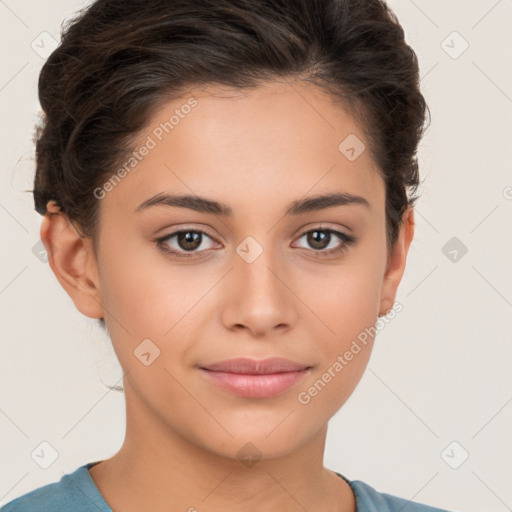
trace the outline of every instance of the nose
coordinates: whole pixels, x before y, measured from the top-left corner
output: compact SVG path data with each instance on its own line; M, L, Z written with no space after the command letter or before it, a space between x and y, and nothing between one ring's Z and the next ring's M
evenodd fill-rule
M235 255L232 269L225 284L225 301L223 305L222 320L226 328L233 330L248 330L253 336L258 338L271 336L276 329L283 331L292 327L295 323L298 316L296 307L299 302L293 290L290 273L286 271L284 262L279 260L273 251L265 249L253 260L244 256Z

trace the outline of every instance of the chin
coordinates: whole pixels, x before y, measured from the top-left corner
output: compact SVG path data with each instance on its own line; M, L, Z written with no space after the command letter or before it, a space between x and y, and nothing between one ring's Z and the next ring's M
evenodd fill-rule
M254 461L275 459L287 456L297 450L303 444L314 435L314 431L306 430L304 423L298 422L296 417L292 420L293 412L287 419L283 420L290 411L278 415L279 417L269 425L268 421L259 421L248 417L244 423L230 424L226 420L223 424L233 437L220 431L214 438L205 439L202 431L202 443L208 450L226 458L239 461L250 467L254 465Z

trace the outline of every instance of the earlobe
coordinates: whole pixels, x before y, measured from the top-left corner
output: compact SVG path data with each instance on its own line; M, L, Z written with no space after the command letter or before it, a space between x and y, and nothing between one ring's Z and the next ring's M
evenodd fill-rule
M408 207L403 216L403 220L400 226L400 230L396 241L389 255L387 266L383 279L381 294L381 300L379 314L378 316L385 316L391 309L395 301L397 290L405 270L406 262L408 251L414 235L414 211L412 207Z
M49 265L60 283L71 298L79 311L91 318L103 318L103 311L98 277L96 257L92 248L92 240L81 236L65 214L60 211L58 206L53 202L48 202L48 212L43 216L40 232L41 239L47 251Z

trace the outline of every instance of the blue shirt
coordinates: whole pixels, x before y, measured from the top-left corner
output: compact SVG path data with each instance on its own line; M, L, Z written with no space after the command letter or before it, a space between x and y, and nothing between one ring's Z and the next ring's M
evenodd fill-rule
M88 470L98 461L88 463L78 468L72 473L63 475L59 482L47 484L16 498L2 507L0 512L113 512L106 502L96 486ZM350 485L356 497L357 512L449 512L445 510L432 507L387 494L381 493L362 481L350 481L340 473L336 473Z

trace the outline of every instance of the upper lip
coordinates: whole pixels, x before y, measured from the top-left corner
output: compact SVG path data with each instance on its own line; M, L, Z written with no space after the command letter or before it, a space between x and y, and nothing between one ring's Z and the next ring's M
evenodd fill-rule
M217 362L200 367L212 371L217 371L233 373L248 374L268 374L286 372L290 372L302 370L309 368L309 366L304 364L292 361L284 358L274 357L261 360L257 360L249 358L238 358Z

